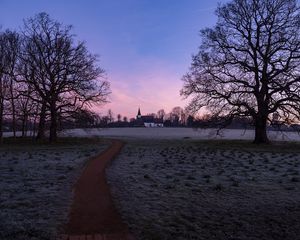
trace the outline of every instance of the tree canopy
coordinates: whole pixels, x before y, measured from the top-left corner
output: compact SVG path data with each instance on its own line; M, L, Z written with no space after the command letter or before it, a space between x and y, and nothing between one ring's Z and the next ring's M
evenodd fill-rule
M268 142L266 127L273 113L277 113L282 121L295 122L300 121L300 67L299 63L300 55L300 16L299 7L296 0L234 0L228 3L219 5L216 11L218 21L214 27L201 30L202 41L197 54L193 56L190 71L183 77L184 85L181 91L182 96L192 98L188 107L193 112L205 107L215 116L227 116L229 120L236 116L250 116L255 126L255 143L261 143Z
M3 115L12 115L13 126L15 126L17 121L22 118L24 129L29 117L31 122L38 123L38 131L37 138L43 138L46 126L50 128L50 141L55 141L57 137L58 126L62 119L71 118L74 116L74 112L87 112L90 107L96 104L100 104L105 103L110 92L109 82L106 80L103 69L99 67L99 60L98 56L88 51L85 42L76 40L75 36L72 32L72 27L61 23L53 19L46 13L40 13L31 18L24 20L24 25L19 33L7 31L0 34L0 48L1 52L0 59L0 136L1 138ZM19 118L17 115L23 115Z

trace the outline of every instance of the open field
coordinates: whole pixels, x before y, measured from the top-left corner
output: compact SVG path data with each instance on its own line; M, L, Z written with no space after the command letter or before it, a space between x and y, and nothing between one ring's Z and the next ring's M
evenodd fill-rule
M279 240L286 239L295 240L300 239L300 144L280 144L270 145L257 148L248 142L228 141L159 140L140 140L130 140L121 153L106 172L118 208L134 234L141 240L177 239L250 240Z
M147 139L151 138L160 139L183 139L187 138L192 139L198 139L202 140L207 139L232 140L236 139L245 140L250 140L254 139L254 130L232 129L225 129L219 132L219 136L216 129L198 129L198 130L190 128L105 128L101 129L101 128L92 129L72 129L61 132L61 136L70 137L86 137L99 136L104 137L123 138L127 139L130 138L134 139L135 138ZM268 133L270 140L277 141L300 141L300 135L296 132L269 131Z
M247 141L233 140L196 140L188 138L174 140L157 138L150 139L152 128L146 137L122 137L127 143L121 153L107 170L107 176L115 203L123 218L137 238L142 240L179 239L177 240L196 239L267 240L300 239L300 142L276 142L270 145L256 146ZM72 187L84 167L87 159L106 148L109 141L101 141L90 138L68 138L56 144L34 144L28 140L15 144L15 140L5 139L5 144L0 147L0 173L1 177L0 192L0 239L11 240L25 240L52 239L66 221L72 198ZM89 137L93 136L95 130L80 130L89 133Z
M7 139L7 143L0 147L0 173L1 177L0 190L0 239L11 240L34 240L53 239L62 224L66 223L67 216L72 199L72 188L83 168L87 160L92 156L100 152L107 147L107 143L98 140L76 139L65 139L61 142L54 145L42 144L33 144L29 141L19 142L16 144L15 140Z

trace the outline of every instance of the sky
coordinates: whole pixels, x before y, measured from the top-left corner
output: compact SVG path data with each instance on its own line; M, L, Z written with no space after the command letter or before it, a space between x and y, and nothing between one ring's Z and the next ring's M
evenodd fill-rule
M143 114L156 113L160 108L168 112L175 106L185 107L188 100L183 100L179 93L183 84L181 78L188 71L191 60L192 54L196 53L201 41L199 31L206 27L212 27L217 20L214 12L218 4L228 1L214 0L63 0L0 0L0 25L3 29L10 28L14 30L19 30L23 24L23 20L41 12L46 12L54 19L66 25L72 25L76 39L86 41L89 51L100 56L99 64L106 72L106 76L111 85L112 93L109 98L110 103L96 109L104 116L109 108L116 114L129 117L135 117L139 106Z

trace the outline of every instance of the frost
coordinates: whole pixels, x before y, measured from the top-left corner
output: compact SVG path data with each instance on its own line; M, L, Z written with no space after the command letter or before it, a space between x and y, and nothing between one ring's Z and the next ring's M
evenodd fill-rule
M107 175L116 205L132 231L140 239L242 239L297 239L300 233L300 182L293 180L299 177L300 157L299 151L289 152L275 148L267 150L242 149L228 146L218 147L213 142L205 143L200 141L179 140L175 141L165 140L130 140L126 146L107 171Z
M90 145L72 146L64 147L60 146L56 147L37 146L29 148L27 147L13 147L0 149L0 174L1 178L0 187L0 239L13 240L54 239L55 234L59 231L62 225L67 222L68 213L72 199L72 189L86 162L89 156L94 155L103 150L107 146L98 144L100 145Z

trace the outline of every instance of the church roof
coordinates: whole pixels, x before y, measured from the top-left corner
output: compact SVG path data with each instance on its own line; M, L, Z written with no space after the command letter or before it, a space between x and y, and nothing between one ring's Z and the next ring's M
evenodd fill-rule
M144 123L154 123L154 117L149 115L149 117L147 114L146 116L142 116L142 119Z
M144 123L150 123L163 124L163 119L161 118L157 118L151 115L146 115L142 116L141 113L140 108L138 108L138 112L136 121L137 122L135 123L140 125Z

